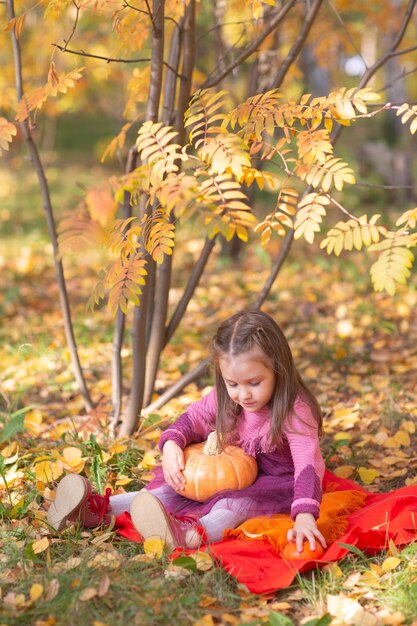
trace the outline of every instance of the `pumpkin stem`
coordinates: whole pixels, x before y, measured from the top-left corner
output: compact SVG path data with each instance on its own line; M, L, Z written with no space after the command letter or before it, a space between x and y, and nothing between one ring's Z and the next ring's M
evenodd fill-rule
M208 435L207 440L203 448L203 453L207 455L212 456L219 455L222 450L218 439L217 432L213 431Z

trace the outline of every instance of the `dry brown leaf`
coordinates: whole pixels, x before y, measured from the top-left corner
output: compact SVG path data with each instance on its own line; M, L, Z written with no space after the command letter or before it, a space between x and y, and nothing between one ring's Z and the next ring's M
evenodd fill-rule
M98 593L96 589L91 587L88 587L83 590L79 597L79 600L83 602L87 602L98 595L96 594Z
M100 581L99 585L98 594L99 597L103 597L108 591L110 587L111 582L110 577L106 574L104 574Z

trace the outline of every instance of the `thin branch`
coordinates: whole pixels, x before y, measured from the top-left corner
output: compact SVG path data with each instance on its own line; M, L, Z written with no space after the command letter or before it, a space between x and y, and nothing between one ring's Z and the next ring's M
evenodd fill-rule
M76 9L76 13L75 20L73 26L72 31L68 39L63 41L65 41L65 48L67 48L67 47L74 35L75 34L79 19L80 7L76 2L77 1L73 0L72 1Z
M235 26L238 25L253 24L253 18L250 19L235 21L226 22L218 23L214 26L207 30L198 38L196 42L197 44L212 32L219 29L224 27L225 26L231 25Z
M218 85L226 76L230 74L233 70L254 53L272 31L275 30L280 23L295 4L297 0L288 0L288 1L275 16L276 17L270 19L270 23L260 35L230 64L219 74L215 78L207 80L202 86L204 89Z
M143 415L147 415L159 409L184 389L189 384L200 378L207 370L210 364L210 359L207 358L183 376L175 383L171 386L152 403L147 406L143 411Z
M186 286L171 318L166 330L165 340L165 344L167 344L173 335L178 326L199 283L207 263L215 244L215 238L211 239L207 238L200 254L199 258L194 266Z
M152 60L150 58L132 59L116 58L108 57L97 55L83 51L78 51L69 49L65 46L60 45L55 43L50 44L57 48L61 51L80 56L102 60L104 60L108 63L114 62L121 63L137 63L148 62ZM178 78L183 79L183 75L177 72L177 70L168 63L163 60L163 65L171 71L176 74Z
M49 188L43 164L38 149L31 132L29 121L27 119L20 124L24 138L27 144L30 156L39 182L49 235L52 246L55 270L66 339L70 354L73 371L79 390L84 400L85 407L88 411L93 408L93 403L90 397L79 358L77 345L74 332L64 270L59 254L57 234ZM13 28L11 32L13 51L16 90L19 101L24 97L24 89L22 71L22 61L20 45ZM15 17L14 0L7 0L7 8L9 21Z
M55 43L50 44L63 52L80 56L102 60L106 61L108 63L114 62L119 63L136 63L149 62L152 60L149 58L131 59L117 58L107 57L90 53L83 51L79 51L70 49Z
M338 21L344 30L348 39L356 53L361 59L365 67L367 67L365 60L360 50L357 46L347 28L345 23L342 18L339 12L331 0L327 0L328 4L335 15Z
M404 15L400 29L390 48L383 54L380 57L374 64L365 71L358 86L358 89L363 87L378 70L381 67L391 58L401 53L396 51L404 36L412 15L417 0L410 0Z
M111 372L112 388L112 415L109 424L109 428L110 436L115 437L122 408L122 387L123 371L121 353L124 338L126 317L122 310L118 308L116 315L113 335L112 352ZM129 149L125 172L129 173L136 169L138 155L135 144ZM122 219L125 220L132 216L131 194L125 190L123 201L122 210Z
M312 6L306 17L302 27L291 49L283 63L282 63L278 72L270 88L272 89L280 87L288 71L299 55L303 47L317 16L323 1L324 0L316 0Z
M417 185L388 185L373 183L367 183L360 181L356 181L355 186L378 189L389 190L396 190L413 189L417 189Z
M411 47L397 51L391 54L391 58L392 57L403 55L417 50L417 45Z
M404 68L402 71L399 75L386 84L381 88L380 87L380 91L383 91L390 88L391 87L398 81L405 77L414 73L417 71L417 66L415 66L415 67L407 71L406 72ZM392 104L395 105L395 103Z

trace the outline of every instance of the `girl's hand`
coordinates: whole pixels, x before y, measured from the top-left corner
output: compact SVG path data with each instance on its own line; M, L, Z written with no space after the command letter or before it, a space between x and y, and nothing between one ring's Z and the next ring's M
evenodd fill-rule
M181 491L184 489L185 479L182 473L185 467L183 450L172 440L168 440L163 446L162 463L162 467L165 480L167 484L177 491Z
M288 531L287 536L288 541L296 541L297 550L301 552L303 548L303 544L304 540L308 540L310 545L311 550L315 550L316 546L316 540L317 538L325 549L326 545L326 542L323 536L318 529L316 521L314 517L311 513L301 513L296 516L294 527Z

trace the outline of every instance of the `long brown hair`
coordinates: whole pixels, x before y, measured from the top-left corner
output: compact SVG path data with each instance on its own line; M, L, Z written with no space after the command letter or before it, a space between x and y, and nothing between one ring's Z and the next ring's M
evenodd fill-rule
M291 415L297 395L308 403L317 421L320 433L322 426L322 414L317 399L305 383L296 368L288 341L277 323L267 314L258 310L250 310L236 313L221 324L212 340L210 347L214 366L218 405L216 427L222 441L227 441L231 432L235 430L238 417L243 409L229 397L220 369L219 360L227 356L237 356L248 352L257 347L263 352L265 365L274 371L276 380L275 389L269 404L271 414L270 441L278 445L282 439L282 432L285 419Z

